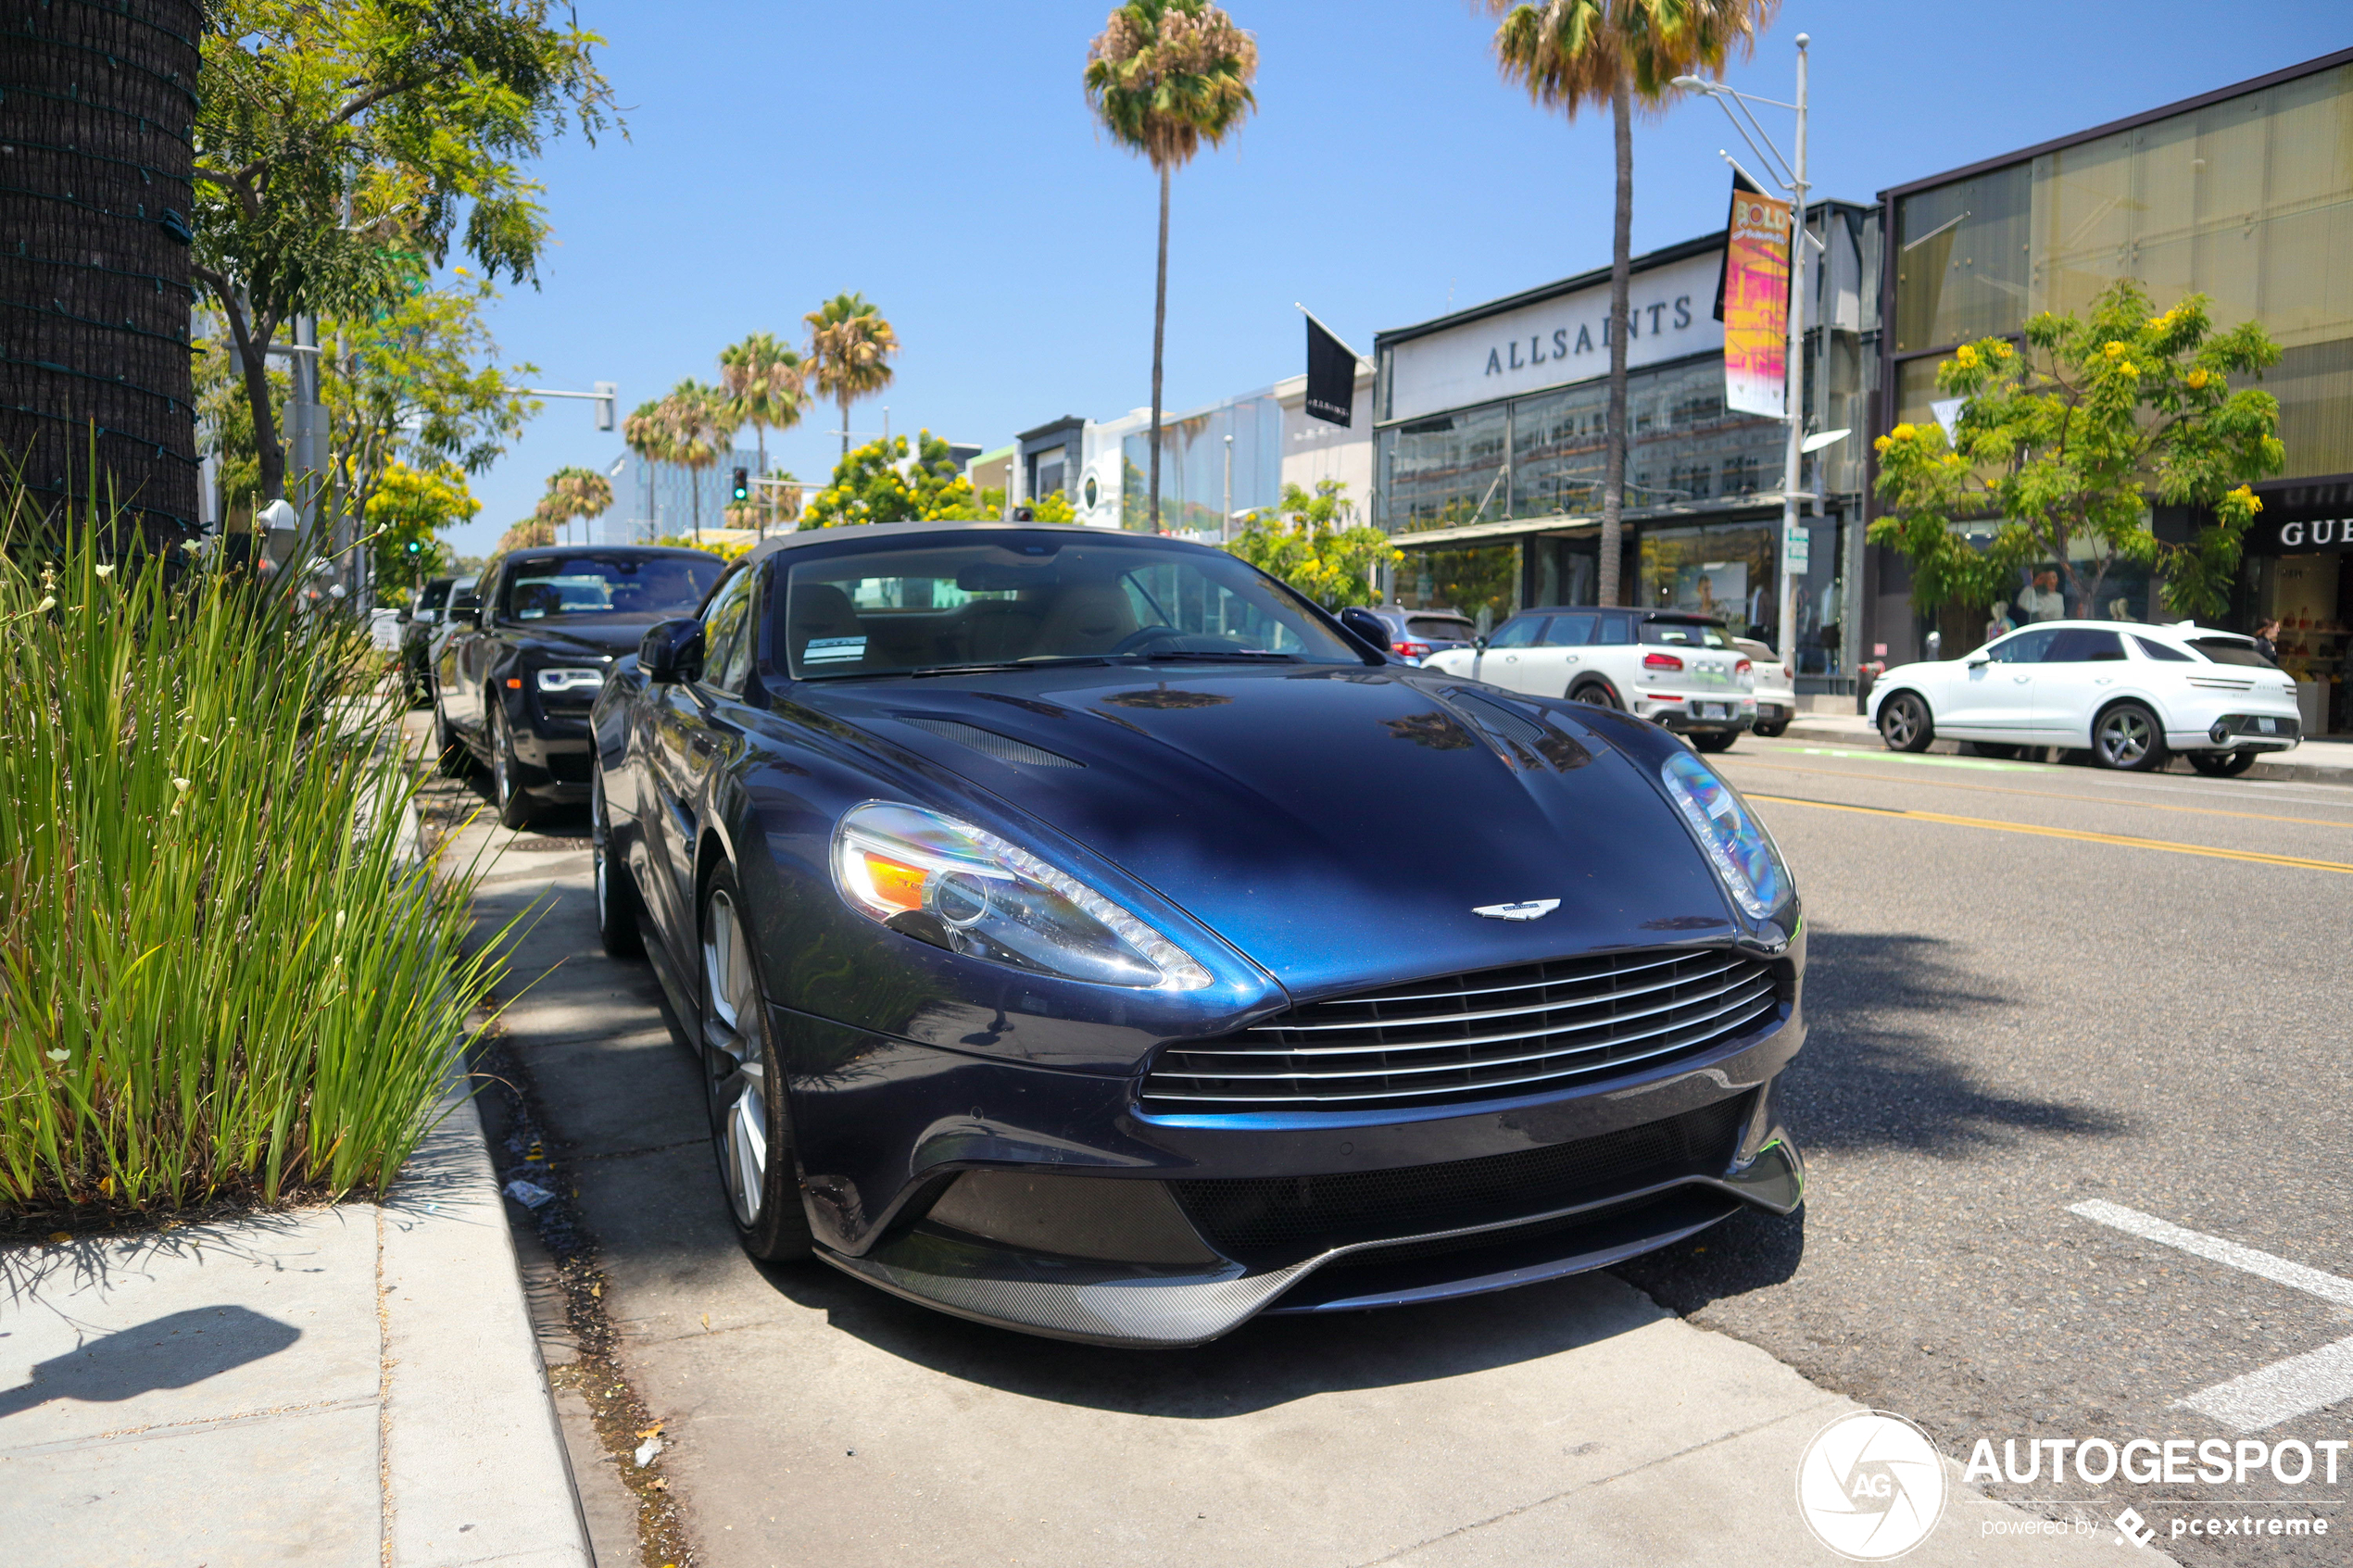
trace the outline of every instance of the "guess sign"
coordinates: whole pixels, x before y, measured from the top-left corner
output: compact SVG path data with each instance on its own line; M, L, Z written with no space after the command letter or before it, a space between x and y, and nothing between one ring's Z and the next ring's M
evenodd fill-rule
M2247 553L2272 556L2353 550L2353 516L2274 521L2259 517L2246 537Z

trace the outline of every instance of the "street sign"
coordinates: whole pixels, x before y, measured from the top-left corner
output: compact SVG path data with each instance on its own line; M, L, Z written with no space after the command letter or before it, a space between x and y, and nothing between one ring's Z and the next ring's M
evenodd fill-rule
M1808 570L1810 537L1808 530L1802 524L1787 531L1784 539L1784 565L1791 572L1801 572Z

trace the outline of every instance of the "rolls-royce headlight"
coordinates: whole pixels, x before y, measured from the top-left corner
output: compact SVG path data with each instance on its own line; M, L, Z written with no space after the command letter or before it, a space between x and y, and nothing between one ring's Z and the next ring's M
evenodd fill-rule
M542 668L536 673L536 684L539 691L550 694L592 693L601 688L605 675L600 669L574 667Z
M1692 754L1686 752L1671 757L1661 768L1667 791L1690 823L1724 885L1743 910L1754 919L1764 920L1780 909L1791 896L1792 881L1771 838L1749 807L1727 783Z
M838 889L849 906L894 930L963 954L1077 980L1136 988L1195 990L1213 984L1209 971L1169 939L1098 892L1043 860L987 831L947 815L910 806L871 801L846 813L834 837L831 867Z

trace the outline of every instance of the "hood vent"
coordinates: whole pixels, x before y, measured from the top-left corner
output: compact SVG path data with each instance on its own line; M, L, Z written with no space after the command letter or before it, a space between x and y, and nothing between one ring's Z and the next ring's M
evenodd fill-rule
M1006 763L1038 767L1077 768L1085 765L1032 745L966 723L948 720L900 715L904 722Z
M1446 701L1489 735L1507 759L1531 768L1539 758L1562 772L1588 764L1592 754L1578 741L1515 709L1463 688L1451 688L1442 694Z

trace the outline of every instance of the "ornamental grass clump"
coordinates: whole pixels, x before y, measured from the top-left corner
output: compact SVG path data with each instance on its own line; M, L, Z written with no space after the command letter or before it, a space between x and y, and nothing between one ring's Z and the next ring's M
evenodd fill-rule
M68 543L0 528L0 1226L238 1202L324 1198L386 1186L429 1128L472 1010L498 976L500 941L470 953L469 877L438 883L402 832L413 784L397 744L398 707L362 632L342 618L304 614L244 573L175 572L144 551L109 561L99 518Z

